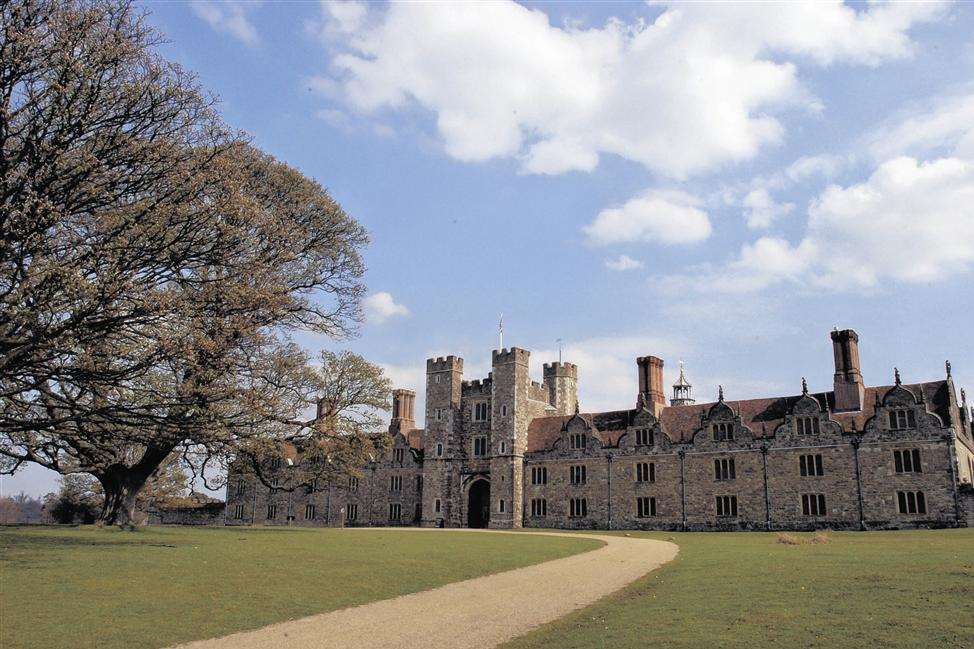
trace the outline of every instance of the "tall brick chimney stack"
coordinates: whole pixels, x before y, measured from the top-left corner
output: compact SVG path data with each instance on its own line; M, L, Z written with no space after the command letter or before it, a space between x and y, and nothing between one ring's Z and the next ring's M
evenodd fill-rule
M831 331L835 365L834 384L835 410L840 412L845 411L858 411L862 409L864 401L864 384L862 376L858 346L858 336L854 330L850 329Z
M414 410L415 400L415 392L407 389L397 389L393 391L393 409L390 430L393 433L406 433L416 427L415 422Z
M663 360L655 356L637 357L637 362L639 382L639 393L637 399L637 408L646 408L652 411L654 415L658 417L661 411L666 405L666 399L663 386Z

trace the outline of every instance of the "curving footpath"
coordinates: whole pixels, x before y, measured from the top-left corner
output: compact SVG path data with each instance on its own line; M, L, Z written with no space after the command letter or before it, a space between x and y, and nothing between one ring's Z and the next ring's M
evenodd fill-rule
M585 536L605 542L600 548L556 560L446 585L438 588L272 625L223 637L180 645L181 649L310 649L366 647L381 649L429 647L440 649L479 649L495 646L586 606L619 589L674 558L679 548L673 543L641 538L600 535ZM574 536L556 532L542 532L550 536ZM501 531L480 530L476 533L510 533ZM430 533L451 533L443 530L426 530Z

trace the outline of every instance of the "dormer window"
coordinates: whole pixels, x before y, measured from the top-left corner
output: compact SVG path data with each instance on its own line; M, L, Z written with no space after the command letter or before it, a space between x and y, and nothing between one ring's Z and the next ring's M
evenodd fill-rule
M270 469L275 470L281 468L281 457L275 457L270 460Z
M734 434L733 423L728 422L714 423L712 427L714 441L729 441L734 439Z
M916 428L915 412L911 409L895 409L888 412L890 429L897 430L912 428Z
M576 433L571 435L570 436L570 449L575 450L584 449L586 445L585 439L585 435L581 433Z
M644 428L642 429L637 429L635 432L636 446L652 446L654 443L654 431L651 429Z
M401 464L404 460L404 449L400 448L396 448L394 451L394 461Z
M807 435L818 434L820 430L819 418L817 417L802 416L795 419L797 435Z
M482 402L480 403L475 403L474 405L473 420L479 422L487 421L488 417L489 405L487 402Z

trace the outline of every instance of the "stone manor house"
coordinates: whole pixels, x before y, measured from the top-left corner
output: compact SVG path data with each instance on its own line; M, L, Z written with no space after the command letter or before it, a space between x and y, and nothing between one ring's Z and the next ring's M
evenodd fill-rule
M945 378L907 385L896 371L893 385L867 386L861 373L857 334L853 330L831 331L835 368L833 391L810 393L803 379L801 394L748 400L729 400L721 387L717 402L697 404L682 368L668 403L664 393L662 360L652 355L636 359L639 388L634 408L594 413L579 412L577 394L578 368L570 363L546 363L540 384L529 377L529 352L519 348L493 350L491 372L485 379L463 381L463 358L451 356L427 360L425 429L416 428L413 390L395 389L389 452L340 484L290 492L266 488L252 477L231 474L227 495L226 524L377 525L514 528L525 527L694 530L856 529L974 525L974 443L971 411L962 390L958 399L948 363ZM266 460L283 472L301 458Z

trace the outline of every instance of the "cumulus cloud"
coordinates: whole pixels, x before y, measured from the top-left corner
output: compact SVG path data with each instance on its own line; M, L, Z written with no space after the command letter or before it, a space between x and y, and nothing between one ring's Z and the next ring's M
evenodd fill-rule
M812 241L819 251L818 263L827 282L850 283L869 288L885 278L907 281L933 281L968 270L974 259L974 162L946 157L924 163L909 157L899 157L883 163L865 182L847 187L830 186L814 201L809 210L809 231L807 240Z
M644 268L644 263L629 256L622 253L618 258L605 260L605 266L609 269L615 271L626 271Z
M217 2L206 0L199 0L191 3L191 7L194 13L210 25L215 31L227 33L248 46L255 46L260 40L256 29L249 19L248 10L260 4L251 2L247 3L228 0L223 2Z
M969 88L945 97L938 97L925 103L900 112L870 133L865 139L865 146L875 160L885 160L902 155L921 156L932 153L974 160L974 90Z
M795 208L793 203L777 203L765 188L758 188L749 192L743 200L746 222L749 228L767 228L779 217L789 214Z
M819 104L799 82L798 66L846 62L871 66L911 56L914 47L908 32L914 25L940 16L942 3L875 3L858 10L837 1L825 3L741 4L683 4L646 11L656 19L625 22L614 18L599 27L553 26L544 12L511 2L457 3L392 3L382 7L353 3L325 3L320 33L333 54L324 87L338 86L351 109L365 114L422 107L435 117L436 129L447 153L462 162L515 157L527 173L552 174L593 169L603 154L617 155L678 179L729 162L751 158L763 146L781 141L784 129L774 112L796 103L814 111Z
M363 301L363 305L366 315L368 321L376 324L380 324L393 317L410 315L408 308L401 304L397 303L389 292L379 292L366 297Z
M649 190L621 206L602 210L593 222L582 229L591 242L602 245L631 242L643 242L669 244L687 244L701 241L710 236L712 229L708 214L699 208L703 203L697 198L681 191Z
M700 291L753 292L788 281L833 289L867 290L885 281L932 282L971 270L974 260L974 162L957 158L942 158L926 162L903 156L884 162L865 181L847 186L830 185L809 206L807 233L796 246L781 238L764 237L742 247L739 257L723 266L698 268L694 276L664 277L657 283L672 292L691 290Z

